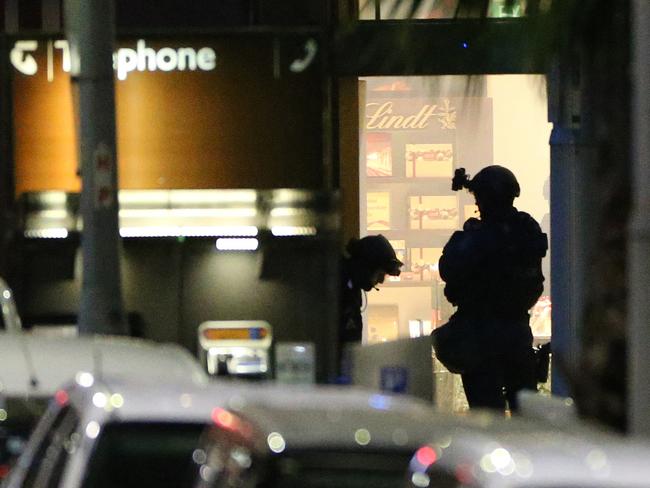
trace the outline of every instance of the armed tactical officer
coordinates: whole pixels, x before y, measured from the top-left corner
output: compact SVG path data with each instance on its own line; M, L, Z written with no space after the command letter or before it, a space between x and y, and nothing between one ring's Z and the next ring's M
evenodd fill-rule
M339 344L339 364L345 361L344 350L348 345L360 342L362 335L362 319L361 315L365 293L372 290L378 283L383 283L386 275L399 276L403 263L398 259L394 250L389 242L382 234L363 237L363 239L351 239L346 246L347 255L342 258L341 262L339 295L339 305L340 309L338 338ZM344 376L348 374L347 366L342 364L340 373Z
M516 393L523 389L536 389L537 384L528 311L536 302L543 290L544 279L540 263L547 250L547 238L533 217L513 207L514 198L520 196L520 188L514 173L501 166L493 165L483 168L470 180L463 168L456 170L452 186L455 191L465 187L473 194L480 213L480 219L470 218L464 223L463 230L455 232L445 246L439 262L440 277L446 282L445 295L450 302L458 307L456 315L470 324L481 348L475 365L462 373L462 381L470 407L484 407L504 410L507 401L511 411L517 410Z

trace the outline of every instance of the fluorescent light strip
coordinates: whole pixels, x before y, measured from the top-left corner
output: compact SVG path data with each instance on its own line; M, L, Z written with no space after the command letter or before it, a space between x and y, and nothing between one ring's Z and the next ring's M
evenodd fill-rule
M180 232L180 228L175 226L163 227L155 227L123 227L119 230L121 237L178 237L182 235Z
M257 212L255 208L180 208L175 209L120 209L119 214L120 218L171 218L176 217L180 218L203 217L252 217L256 216Z
M273 226L271 231L274 236L305 236L316 235L317 231L315 227L311 226Z
M44 210L41 210L35 213L38 218L45 219L59 220L64 219L70 215L67 210L63 209L48 209Z
M287 207L278 207L271 209L270 214L273 217L285 217L302 216L307 215L311 212L305 208Z
M258 232L258 228L255 226L201 226L191 227L181 227L182 235L191 236L257 236Z
M26 230L23 235L28 238L56 238L60 239L67 238L69 233L67 229L63 228L47 228L49 229L30 230Z
M247 251L255 251L258 247L259 243L257 238L219 238L216 242L216 246L218 250Z
M257 227L253 226L148 226L140 227L124 227L120 228L120 235L123 237L211 237L224 236L255 236L259 233Z

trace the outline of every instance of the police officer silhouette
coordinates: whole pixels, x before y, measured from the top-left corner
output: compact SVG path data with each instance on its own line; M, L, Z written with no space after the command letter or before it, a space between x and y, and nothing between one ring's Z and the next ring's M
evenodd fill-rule
M480 219L470 218L464 223L463 230L455 232L445 246L439 262L440 277L445 281L445 296L457 309L457 316L469 322L481 345L478 361L471 369L462 373L463 386L470 407L482 407L504 410L507 403L511 411L517 411L516 393L523 389L536 389L537 384L528 311L536 302L543 290L544 279L540 263L547 250L547 238L534 218L512 206L514 199L520 195L520 187L514 174L503 166L493 165L482 169L471 180L462 168L456 170L452 185L453 190L467 189L473 194L480 213Z
M364 237L360 239L352 238L346 246L347 255L342 257L341 262L339 292L339 328L338 332L340 376L347 376L349 372L349 366L346 362L346 346L361 342L362 332L362 310L365 293L372 290L377 285L384 282L386 275L399 276L403 263L398 259L394 250L389 242L382 234Z

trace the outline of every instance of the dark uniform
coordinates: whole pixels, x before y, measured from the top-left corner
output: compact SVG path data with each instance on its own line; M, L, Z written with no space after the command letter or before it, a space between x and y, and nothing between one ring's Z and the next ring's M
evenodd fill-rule
M346 248L348 256L342 258L341 262L339 292L339 315L338 346L339 355L340 375L347 376L349 372L345 357L345 350L346 346L360 342L362 337L362 309L365 292L372 290L376 285L383 282L386 275L399 276L400 268L403 264L396 256L395 252L389 242L382 234L356 239L351 239Z
M458 307L457 313L474 325L482 346L479 365L461 375L469 406L504 409L506 398L511 409L516 410L516 393L522 389L536 389L535 363L528 312L542 293L544 279L541 268L541 261L547 250L547 239L539 225L529 214L519 211L510 204L489 213L489 218L471 218L464 223L463 230L454 233L444 248L439 264L440 277L446 282L445 295L450 302ZM517 186L512 198L520 193ZM474 187L474 193L481 191Z
M360 342L362 337L362 317L361 313L362 301L362 290L353 283L351 265L350 260L344 259L341 264L339 289L340 291L340 298L339 341L342 343L353 343Z

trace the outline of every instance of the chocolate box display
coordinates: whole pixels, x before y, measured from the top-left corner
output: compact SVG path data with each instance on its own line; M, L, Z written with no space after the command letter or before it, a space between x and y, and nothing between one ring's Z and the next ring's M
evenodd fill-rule
M452 144L405 144L405 151L406 176L415 178L422 177L435 177L445 178L453 176L453 148Z
M411 196L409 199L409 225L411 230L442 229L456 229L459 224L459 217L458 200L456 196Z

